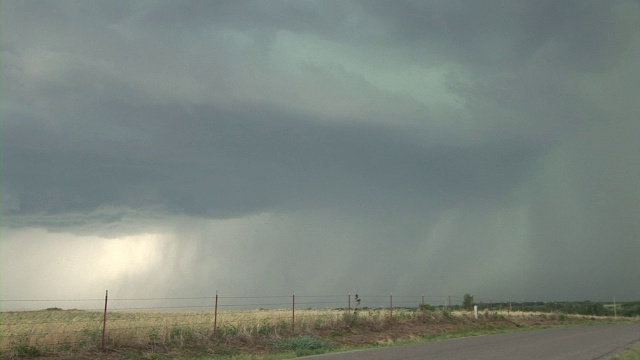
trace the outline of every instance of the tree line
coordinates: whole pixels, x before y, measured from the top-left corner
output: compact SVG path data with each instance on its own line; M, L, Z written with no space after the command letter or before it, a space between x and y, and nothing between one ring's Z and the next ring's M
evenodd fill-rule
M631 317L640 316L640 301L626 302L617 303L614 311L614 303L584 301L574 302L504 302L476 303L472 295L467 293L464 296L462 305L457 307L468 310L472 310L474 305L478 305L478 310L505 310L531 312L553 312L567 314L589 315L596 316L616 316Z

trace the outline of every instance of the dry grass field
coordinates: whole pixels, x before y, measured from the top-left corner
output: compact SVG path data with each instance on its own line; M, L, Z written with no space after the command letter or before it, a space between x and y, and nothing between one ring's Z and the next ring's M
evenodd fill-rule
M33 311L0 312L1 340L0 351L5 352L13 349L30 347L48 349L60 348L65 349L72 349L98 347L102 345L103 313L95 311L71 310L43 310ZM108 313L105 337L105 346L114 347L145 346L149 344L168 346L205 345L209 343L214 335L214 315L211 311L189 312L161 312L120 311ZM296 310L294 324L291 310L253 310L249 311L230 311L217 313L216 336L221 337L232 335L252 336L269 334L276 336L288 334L293 330L297 332L307 332L314 329L330 328L344 325L350 321L350 316L339 310ZM370 322L382 321L389 315L386 310L359 311L358 319ZM414 311L404 310L395 310L394 315L399 318L407 318L414 315Z
M423 311L407 309L393 309L393 319L388 309L361 310L356 313L339 310L296 310L294 326L291 310L277 310L226 311L218 313L216 331L214 335L214 315L211 311L176 312L113 311L108 313L104 347L118 354L134 351L153 353L241 353L245 352L258 353L273 351L275 341L305 335L326 339L337 345L380 344L397 339L443 333L463 329L485 329L578 322L585 321L590 317L549 314L513 312L483 312L477 321L469 311ZM72 358L79 354L89 354L100 350L102 345L103 313L95 311L69 310L42 310L34 311L0 312L0 331L2 358L11 358L21 356L68 355Z

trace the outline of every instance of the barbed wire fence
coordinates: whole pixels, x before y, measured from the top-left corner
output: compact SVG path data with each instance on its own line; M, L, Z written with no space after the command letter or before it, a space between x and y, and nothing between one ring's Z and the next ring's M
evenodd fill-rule
M103 298L69 299L0 299L1 308L41 308L36 311L0 311L0 352L21 347L45 347L70 348L74 347L103 348L120 344L132 344L143 345L150 342L159 346L170 344L179 346L195 340L201 343L233 334L291 334L339 322L345 312L368 311L368 316L393 319L402 312L426 304L444 308L460 305L462 297L449 295L443 296L370 295L353 293L326 295L299 295L253 296L221 296L216 292L214 296L129 298L110 297L107 290ZM62 310L59 304L78 305L70 310Z
M340 326L353 319L353 315L358 315L360 319L377 322L416 318L419 309L438 309L444 312L462 309L466 297L457 295L396 295L392 293L385 295L350 293L345 294L305 295L296 294L268 296L223 296L217 293L211 296L189 297L150 297L146 298L110 297L106 290L104 298L68 299L0 299L0 353L18 348L94 349L123 346L180 347L188 345L208 345L234 335L253 335L286 336ZM511 299L479 298L472 302L482 311L501 311L509 314L512 310ZM527 302L517 301L518 309L528 308L533 310L543 302ZM33 311L4 311L8 308L40 308ZM73 309L61 310L64 305L72 305ZM617 310L614 301L613 314Z

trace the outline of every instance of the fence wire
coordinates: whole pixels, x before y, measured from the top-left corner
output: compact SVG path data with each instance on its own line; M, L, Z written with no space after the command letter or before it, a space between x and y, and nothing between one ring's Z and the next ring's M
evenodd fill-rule
M463 297L451 295L438 296L412 295L358 295L354 294L249 296L148 297L135 298L125 297L74 299L0 299L0 305L27 306L34 304L82 304L95 303L86 309L76 309L64 310L57 307L28 311L0 311L0 352L7 352L19 346L32 346L49 348L90 347L113 346L131 344L173 344L182 342L187 339L205 342L224 336L238 334L292 333L297 330L311 329L339 322L348 312L369 310L361 316L382 317L395 315L404 310L413 311L421 305L440 307L459 306Z

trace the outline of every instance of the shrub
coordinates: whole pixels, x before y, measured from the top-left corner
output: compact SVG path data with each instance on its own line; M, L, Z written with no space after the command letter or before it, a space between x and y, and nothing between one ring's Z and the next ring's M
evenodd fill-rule
M473 309L474 301L474 299L472 295L468 293L467 292L464 296L463 301L463 307L465 310L469 310L469 311Z

